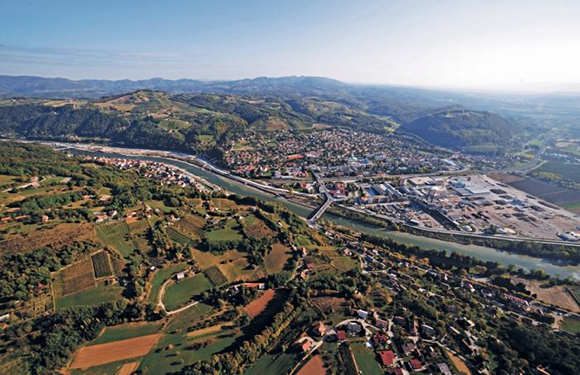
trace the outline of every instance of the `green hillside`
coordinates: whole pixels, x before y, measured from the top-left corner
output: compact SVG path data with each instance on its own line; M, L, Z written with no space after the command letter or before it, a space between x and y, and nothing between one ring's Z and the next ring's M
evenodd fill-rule
M505 147L515 144L515 136L520 133L521 129L517 123L496 114L462 109L450 109L437 111L418 118L402 126L397 130L414 134L431 143L450 148L471 150L475 151L479 149Z
M383 131L393 126L389 120L370 115L353 105L314 98L295 98L291 99L261 98L220 94L184 94L172 95L157 91L142 90L136 92L93 100L57 100L11 99L0 102L0 133L5 136L16 136L40 139L63 140L105 141L122 146L143 147L203 153L217 152L230 141L237 139L250 127L260 131L295 129L299 131L309 131L317 123L370 131Z

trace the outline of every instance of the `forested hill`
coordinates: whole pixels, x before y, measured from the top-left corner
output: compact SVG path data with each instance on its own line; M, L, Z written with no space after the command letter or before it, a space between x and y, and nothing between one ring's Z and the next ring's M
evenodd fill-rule
M292 129L299 131L312 131L314 124L321 124L375 132L382 132L392 128L394 124L388 119L372 115L355 106L316 98L300 98L280 99L272 97L258 99L247 96L208 94L188 94L172 95L162 92L145 90L94 100L64 100L8 99L0 102L0 134L4 136L59 140L104 140L117 145L186 151L198 153L208 153L217 152L230 141L238 139L248 127L260 131Z
M450 148L475 150L490 147L505 147L514 143L517 135L521 133L522 127L517 123L511 120L493 113L453 108L433 112L402 125L397 131L412 133L431 143Z

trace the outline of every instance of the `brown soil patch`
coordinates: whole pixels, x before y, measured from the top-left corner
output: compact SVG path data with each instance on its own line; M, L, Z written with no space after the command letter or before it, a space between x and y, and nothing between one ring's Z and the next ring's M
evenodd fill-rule
M74 263L58 272L56 275L54 286L55 294L59 296L65 296L73 294L88 288L94 287L96 283L94 276L93 264L90 257Z
M271 290L267 290L264 294L257 299L253 301L244 308L246 312L252 319L259 315L263 312L270 301L275 297L276 291L272 289Z
M343 309L345 307L346 301L344 298L336 297L315 297L310 299L311 303L316 309L322 313L326 313Z
M127 217L125 221L126 221L127 224L131 224L136 222L139 221L139 218L135 217Z
M309 360L306 364L296 375L325 375L326 371L323 361L318 354Z
M286 263L291 255L291 252L289 248L281 244L274 244L269 254L265 257L264 262L265 267L268 274L275 274L280 272L283 270Z
M117 375L130 375L134 373L132 372L135 372L139 366L140 362L136 361L137 362L132 362L123 364L123 365L118 372Z
M540 281L517 278L513 280L516 282L520 282L526 285L526 289L530 291L532 294L536 294L539 301L559 307L573 312L580 313L580 307L564 286L555 286L547 288L542 288L541 285L544 284Z
M32 251L43 247L49 245L55 249L77 242L87 241L91 241L95 239L95 233L93 225L89 223L81 224L67 224L57 225L54 229L36 231L24 237L20 235L12 236L4 241L0 241L0 253L5 254Z
M458 371L462 373L467 375L471 375L471 372L463 360L462 360L451 352L448 351L447 353L449 357Z
M495 180L503 183L506 184L512 183L518 181L524 180L525 178L519 176L508 174L490 174L489 177Z
M260 239L273 236L274 232L261 220L257 218L255 218L251 225L244 225L244 232L250 237Z
M82 347L75 356L71 368L76 369L88 368L109 363L137 357L141 357L147 354L153 347L162 334L155 334L135 338L97 345Z

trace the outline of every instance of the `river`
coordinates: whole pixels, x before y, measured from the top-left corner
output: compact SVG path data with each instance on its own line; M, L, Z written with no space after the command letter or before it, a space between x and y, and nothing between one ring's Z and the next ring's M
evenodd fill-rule
M473 245L466 245L429 238L396 231L391 231L364 223L340 217L326 213L323 217L333 222L363 233L377 235L390 238L397 242L409 245L415 245L427 249L444 250L448 252L453 251L478 258L485 261L492 261L501 263L506 266L512 264L517 267L528 270L533 269L541 269L553 276L570 277L580 280L580 266L563 266L551 263L542 259L528 256L509 253L491 248ZM215 174L209 171L190 164L169 158L138 155L126 155L114 153L96 152L82 150L70 149L71 152L107 157L155 161L173 165L184 169L193 174L203 178L209 182L219 186L228 191L239 195L252 196L265 200L280 203L294 213L302 217L308 217L312 209L249 187L243 184Z

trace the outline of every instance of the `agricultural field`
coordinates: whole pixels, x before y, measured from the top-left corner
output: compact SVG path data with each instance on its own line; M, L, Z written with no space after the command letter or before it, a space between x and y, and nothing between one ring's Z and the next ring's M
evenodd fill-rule
M195 249L193 249L191 254L201 269L206 269L216 265L227 279L228 282L241 281L252 281L264 276L264 271L260 268L255 270L249 267L249 263L246 258L246 254L237 250L229 250L220 255Z
M359 266L359 262L357 260L347 256L340 256L332 259L331 265L337 269L341 272L347 272L358 267Z
M228 280L223 274L217 266L213 266L203 271L204 274L211 283L215 286L219 286L224 284L228 282Z
M565 316L567 317L564 317L560 325L561 329L574 334L579 334L580 332L580 319L573 317L569 316Z
M554 286L549 286L542 282L537 280L531 280L520 278L514 278L514 282L525 284L527 290L531 292L540 301L572 311L580 313L580 306L566 287L558 285Z
M274 233L264 222L253 215L249 215L244 218L243 226L244 232L247 236L251 238L260 239L270 237L274 235Z
M546 182L533 179L509 175L494 175L489 177L491 177L503 183L505 183L515 188L524 192L540 198L546 201L562 207L569 207L580 203L580 190L557 186L557 185Z
M56 298L56 308L59 309L67 308L77 306L84 306L95 305L107 302L111 302L119 300L123 298L122 296L124 289L123 287L116 285L105 285L100 282L98 286L83 290L74 294Z
M296 364L301 355L288 350L287 352L274 355L267 354L263 356L245 371L245 375L260 375L281 374L285 374Z
M93 225L88 223L80 224L70 223L59 224L53 228L34 231L25 236L15 235L10 235L6 240L0 241L0 254L20 253L35 250L50 245L54 248L59 248L77 242L88 241L86 242L94 241L95 235Z
M129 233L129 226L124 222L118 222L120 223L106 224L97 226L97 237L104 245L109 246L116 250L121 255L127 259L134 251L134 246L126 240L126 237Z
M205 233L205 237L209 240L217 242L224 241L241 241L243 238L242 234L240 234L239 230L239 226L235 220L229 218L224 229L219 229L210 231Z
M74 263L56 273L54 277L53 286L54 291L57 297L70 295L95 286L96 282L94 276L93 264L91 258L87 256L87 258Z
M85 346L80 349L76 354L70 367L73 369L79 369L88 368L126 359L141 357L146 355L153 347L160 338L160 334L154 334L145 336L95 345Z
M115 326L105 327L99 336L94 340L90 342L90 345L94 345L108 343L138 337L159 333L163 325L159 322L149 322L151 323L142 322L138 323L128 323Z
M319 355L315 355L298 371L297 375L326 375L326 369L323 361ZM367 374L364 371L363 374Z
M30 375L30 370L28 365L21 353L15 352L17 353L3 354L0 358L0 374L21 375Z
M312 297L310 300L311 303L316 310L324 314L328 314L338 312L345 309L346 303L346 299L341 297L333 297L325 296L323 297Z
M281 272L289 259L292 255L292 251L287 247L281 244L274 244L271 250L268 255L264 258L264 262L265 270L268 274L275 274Z
M356 362L362 374L369 375L383 375L383 372L378 362L374 353L371 349L365 347L364 343L357 342L351 344L352 350L355 357Z
M196 275L182 280L176 283L172 283L167 287L163 296L163 302L168 310L174 310L188 303L192 297L199 295L208 290L213 288L213 284L208 280L204 274L198 274Z
M574 299L579 307L580 307L580 287L575 286L571 287L573 286L567 288L567 289L570 294Z
M187 337L198 326L212 319L216 314L210 306L203 304L198 304L172 317L168 324L164 327L162 337L153 349L141 362L139 369L146 374L163 374L177 371L185 364L199 360L208 359L214 354L219 352L233 343L239 333L222 331L210 333L201 337Z
M91 256L93 265L95 277L97 278L108 277L114 275L111 269L111 265L109 261L109 257L106 251L101 251Z
M559 177L563 180L572 181L570 182L580 183L580 164L576 164L560 162L556 161L547 161L533 171L536 172L543 172L552 174Z
M200 216L194 215L187 215L175 223L175 226L179 228L183 233L195 239L199 239L200 238L206 223L205 219Z
M249 303L244 309L248 316L253 319L258 317L262 315L267 315L275 313L283 303L287 296L287 291L283 290L277 290L271 289L266 291L258 298Z
M175 229L171 227L167 227L167 233L171 241L174 242L184 245L192 244L193 243L192 239L181 233Z

